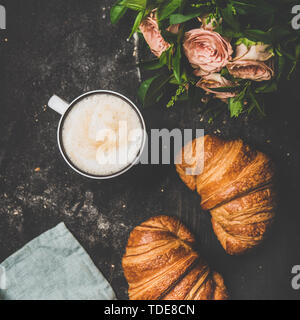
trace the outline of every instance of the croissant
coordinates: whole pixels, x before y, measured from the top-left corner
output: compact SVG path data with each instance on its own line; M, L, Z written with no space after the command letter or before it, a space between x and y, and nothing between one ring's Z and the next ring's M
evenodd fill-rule
M201 197L201 205L204 210L210 210L213 229L221 244L229 255L241 254L261 243L273 220L276 206L276 194L274 184L274 167L272 162L266 155L251 148L241 140L226 141L214 136L207 135L191 141L183 148L177 159L183 159L176 166L177 171L185 184L192 190L196 190ZM203 162L204 167L201 173L197 171Z
M122 262L124 273L129 285L128 293L131 300L223 300L228 298L227 293L222 276L216 272L210 270L208 266L198 255L196 251L192 248L195 242L194 238L182 223L176 218L165 216L158 216L150 219L137 227L131 232Z

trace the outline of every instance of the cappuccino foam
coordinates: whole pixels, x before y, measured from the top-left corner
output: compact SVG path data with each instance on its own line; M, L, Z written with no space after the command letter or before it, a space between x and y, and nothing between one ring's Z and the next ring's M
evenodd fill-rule
M111 94L99 93L87 96L74 105L67 115L62 128L62 141L65 152L70 160L77 168L86 173L98 176L107 176L119 172L134 162L141 149L143 141L143 130L141 120L137 113L130 104L121 98Z

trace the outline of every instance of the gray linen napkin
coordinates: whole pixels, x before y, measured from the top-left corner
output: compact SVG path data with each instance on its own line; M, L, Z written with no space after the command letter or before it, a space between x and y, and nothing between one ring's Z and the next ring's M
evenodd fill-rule
M96 267L88 255L78 242L68 230L65 225L62 223L41 235L26 245L20 250L11 256L0 265L0 299L9 300L115 300L116 298L112 288L107 281Z

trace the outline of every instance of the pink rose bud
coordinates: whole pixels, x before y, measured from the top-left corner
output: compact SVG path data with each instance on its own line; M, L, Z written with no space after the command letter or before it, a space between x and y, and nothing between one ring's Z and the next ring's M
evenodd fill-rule
M157 56L158 57L160 57L163 52L167 50L170 46L170 44L164 40L159 29L156 17L154 12L152 12L149 16L144 19L139 27L143 35L153 54Z

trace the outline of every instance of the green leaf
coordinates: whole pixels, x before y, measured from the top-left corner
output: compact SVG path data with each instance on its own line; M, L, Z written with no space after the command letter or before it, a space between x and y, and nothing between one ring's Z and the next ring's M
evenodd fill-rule
M178 45L175 55L172 62L173 62L173 69L174 75L179 84L180 83L181 83L180 67L181 57L181 47L182 46Z
M158 76L154 76L154 77L148 79L143 82L142 83L139 88L138 92L138 96L140 100L144 103L146 94L147 94L147 90L148 91L151 84Z
M145 81L142 85L139 91L139 96L143 102L145 107L155 103L157 101L157 97L161 96L163 87L166 85L173 76L174 75L166 74L161 74Z
M136 32L140 25L145 13L145 11L140 11L137 16L135 20L134 25L133 27L130 35L129 38L130 39L135 32Z
M202 11L197 11L192 13L186 14L172 14L170 17L170 25L177 24L179 24L190 20L194 18L198 17L201 12Z
M121 6L123 6L129 8L133 10L138 10L136 11L144 10L146 9L147 1L148 0L121 0L119 4Z
M112 7L110 11L110 15L111 23L114 24L115 24L123 17L127 10L127 8L123 6L117 5L116 5Z
M229 101L229 108L231 117L237 117L242 113L243 109L243 105L242 101L235 98L230 98Z
M157 13L158 20L161 21L169 17L175 10L181 6L182 2L182 0L172 0L170 1L166 1L158 8Z
M143 69L148 70L157 70L161 68L166 64L162 62L164 61L158 60L160 59L156 59L154 60L143 62L140 64Z
M266 32L261 30L253 29L251 30L247 30L245 31L245 35L251 40L256 41L260 41L266 44L268 44L272 43L272 38L270 32Z

